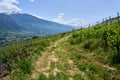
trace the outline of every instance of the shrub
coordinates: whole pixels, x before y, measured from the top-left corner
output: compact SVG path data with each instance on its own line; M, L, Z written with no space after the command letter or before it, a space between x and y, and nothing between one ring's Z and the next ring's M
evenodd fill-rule
M61 72L59 72L58 74L57 72L56 79L59 80L69 80L69 78L65 73Z
M33 50L35 54L42 56L40 55L42 55L40 49L44 50L42 48L38 49L40 48L37 48Z
M21 71L25 74L31 74L33 69L34 69L32 62L32 60L30 59L25 59L19 62L21 63L18 64Z
M73 45L79 43L80 43L80 39L78 38L71 38L70 40L70 44Z
M88 73L87 71L87 75L89 78L89 80L96 80L94 74L94 73L89 71Z
M79 37L79 34L75 33L73 35L72 33L72 38L76 38Z
M93 63L89 63L88 66L89 70L95 72L97 72L98 66Z
M46 48L42 45L40 45L39 48L39 50L44 51L45 49Z
M95 39L88 39L90 40L86 40L83 44L82 47L85 49L93 50L99 47L99 40Z
M102 76L101 77L105 80L110 80L111 78L110 72L109 71L104 69L103 71L102 69ZM116 80L116 79L115 78L115 80Z
M112 57L111 55L112 63L113 64L115 64L120 63L120 50L117 54L114 50Z
M76 61L77 59L77 61L81 59L83 56L82 55L78 53L73 53L75 54L72 54L71 58Z
M10 74L10 80L26 80L27 76L21 71L19 70L17 70L13 72Z
M48 80L55 80L55 76L52 74L50 74L48 78Z
M50 45L50 40L43 40L40 45L43 45L41 46L45 47Z
M81 74L78 73L73 76L74 80L84 80L84 78L82 78Z
M47 80L46 75L42 73L40 73L38 79L39 80Z
M36 39L40 37L38 36L33 36L32 39Z
M85 71L87 69L87 65L86 64L82 64L78 63L77 66L80 70Z

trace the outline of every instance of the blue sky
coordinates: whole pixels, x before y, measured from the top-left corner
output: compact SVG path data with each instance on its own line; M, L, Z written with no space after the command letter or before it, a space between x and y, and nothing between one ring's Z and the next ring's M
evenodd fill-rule
M111 15L115 15L118 12L120 12L120 0L11 0L12 1L14 2L10 4L17 6L16 7L20 9L19 11L38 16L48 20L55 21L61 23L72 23L73 20L73 24L76 24L80 25L76 22L79 22L79 24L81 20L81 24L84 23L89 23L94 22L105 17L107 17ZM10 3L10 0L6 0L0 0L1 2L5 1L9 1ZM19 2L20 3L15 3L15 1Z

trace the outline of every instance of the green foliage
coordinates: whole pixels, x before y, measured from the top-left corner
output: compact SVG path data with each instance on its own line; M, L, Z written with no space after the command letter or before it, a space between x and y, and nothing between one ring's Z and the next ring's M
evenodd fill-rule
M93 50L99 47L99 40L95 39L90 39L86 40L84 43L83 41L82 47L85 49Z
M89 80L98 80L96 79L95 78L95 77L93 73L94 72L87 72L87 76L89 77Z
M95 73L99 72L98 71L99 66L94 64L95 63L88 63L87 66L89 69L91 71Z
M41 50L41 48L37 48L33 50L34 51L34 55L38 56L38 55L41 56L42 55L41 52L42 50L45 50L43 49ZM40 51L41 50L41 51Z
M76 38L80 36L79 35L78 33L73 33L72 36L72 38Z
M80 38L78 37L79 38L74 38L70 39L70 44L73 45L80 43Z
M69 80L69 78L65 73L61 72L59 72L58 74L57 72L56 79L59 80Z
M39 48L39 50L44 51L45 49L46 48L42 45L40 45Z
M120 50L118 53L114 52L113 51L113 55L110 57L112 61L112 64L116 64L120 63Z
M84 80L84 78L82 78L81 74L78 73L73 76L74 80Z
M84 57L82 55L78 53L75 53L71 55L71 58L76 61L80 60L80 59Z
M38 36L33 36L32 39L36 39L40 37Z
M78 69L83 70L81 71L86 71L87 67L87 65L85 64L78 63L77 65Z
M109 79L110 78L110 74L107 70L103 70L102 73L102 75L104 79Z
M42 73L40 73L38 79L39 80L47 80L46 75Z
M48 78L48 80L55 80L55 76L52 74L50 74Z
M25 59L21 61L20 62L18 65L19 69L25 74L31 74L33 69L34 69L32 62L32 60L30 59Z
M25 75L22 71L18 70L15 71L10 74L10 80L26 80L27 76L28 75Z

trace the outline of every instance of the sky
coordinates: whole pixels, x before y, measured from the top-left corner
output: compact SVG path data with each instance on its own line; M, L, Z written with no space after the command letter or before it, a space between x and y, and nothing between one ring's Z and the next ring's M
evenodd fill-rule
M95 22L99 20L101 20L106 17L113 16L111 15L116 15L117 12L120 12L120 0L0 0L0 13L5 13L3 12L12 13L26 13L31 14L37 17L52 21L57 22L62 24L66 24L75 26L79 26L79 27L86 24Z

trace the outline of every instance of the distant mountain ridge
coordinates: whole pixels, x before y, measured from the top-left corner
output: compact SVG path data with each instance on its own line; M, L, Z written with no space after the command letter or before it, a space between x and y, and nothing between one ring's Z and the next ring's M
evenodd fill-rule
M0 32L4 32L13 31L20 31L24 30L24 28L16 23L16 21L14 21L11 17L6 14L0 13Z
M18 13L14 14L10 14L0 13L0 32L5 32L3 33L8 32L29 32L34 34L35 35L43 36L47 35L56 34L63 32L70 31L72 30L72 27L70 26L57 23L41 19L38 18L29 14L22 14Z

